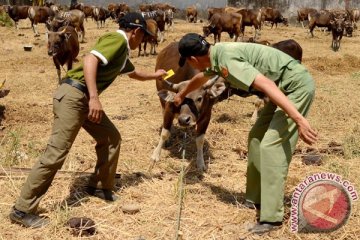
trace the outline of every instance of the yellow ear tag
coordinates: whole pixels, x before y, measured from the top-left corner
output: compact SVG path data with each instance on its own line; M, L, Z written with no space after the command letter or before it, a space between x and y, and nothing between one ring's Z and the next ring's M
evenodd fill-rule
M163 79L166 80L175 74L173 70L171 69L167 71L167 76Z

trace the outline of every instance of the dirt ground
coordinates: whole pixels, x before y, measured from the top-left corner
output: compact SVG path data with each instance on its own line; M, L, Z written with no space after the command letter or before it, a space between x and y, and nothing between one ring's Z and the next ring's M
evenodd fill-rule
M251 127L250 116L253 110L253 97L244 99L235 96L216 105L206 136L205 155L209 168L207 172L201 176L192 168L185 178L182 212L179 218L179 178L182 166L186 166L197 157L193 131L187 130L187 138L183 142L183 133L178 128L174 130L173 144L163 150L160 162L156 164L151 173L147 171L150 164L150 155L158 142L162 116L154 81L139 82L122 75L101 95L101 101L107 114L120 131L123 139L118 168L121 177L117 183L119 200L114 203L107 203L81 193L81 188L86 182L86 173L92 171L96 160L94 148L95 142L81 129L62 170L81 174L59 173L41 202L39 211L52 220L50 226L40 230L26 229L9 222L8 214L16 199L27 176L27 172L10 171L9 168L31 168L45 148L51 130L52 120L52 95L57 86L56 70L47 52L43 25L38 26L42 37L35 38L28 20L22 20L19 29L1 27L0 46L0 82L6 78L5 88L10 89L9 96L0 99L0 112L5 116L1 119L0 142L0 187L2 194L0 202L0 239L76 239L64 225L70 217L89 217L95 221L97 233L92 239L175 239L178 218L182 239L225 239L358 239L360 235L359 202L353 202L351 214L347 224L334 232L319 234L291 233L289 220L290 198L296 186L308 176L318 172L333 172L348 180L359 190L360 186L358 162L360 158L360 127L359 123L360 105L360 56L360 34L358 30L352 38L342 38L340 51L334 52L330 49L331 35L316 30L314 38L310 38L305 29L298 26L280 26L275 30L265 25L260 40L267 40L273 43L282 40L292 38L299 42L304 49L303 62L316 80L316 97L307 120L319 132L319 140L311 149L300 140L290 168L286 188L286 223L278 230L262 236L247 235L246 226L256 221L255 211L246 209L242 205L245 189L247 135ZM108 22L104 28L99 30L91 20L86 23L86 43L81 44L80 61L103 33L117 30L116 23ZM201 32L202 23L192 24L176 19L173 32L167 32L165 42L158 45L158 51L187 32ZM154 71L156 56L137 57L137 50L131 53L131 59L136 67L148 71ZM308 151L319 151L323 162L321 166L305 165L300 157ZM121 207L127 204L137 204L141 208L140 212L131 215L122 212ZM34 46L31 52L24 51L23 46L29 44ZM331 147L334 143L340 145L340 150L334 152ZM252 36L253 31L248 28L245 36ZM182 150L184 145L186 160L182 160ZM223 34L223 40L230 41L229 37ZM213 42L212 36L208 41Z

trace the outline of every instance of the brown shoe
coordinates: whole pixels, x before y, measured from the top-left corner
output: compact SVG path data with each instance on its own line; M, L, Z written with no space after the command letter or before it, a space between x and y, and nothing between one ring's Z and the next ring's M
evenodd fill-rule
M9 215L10 220L14 223L20 224L21 225L25 227L32 228L38 228L43 227L49 224L50 220L47 218L41 217L37 215L32 214L23 212L13 208L10 214Z

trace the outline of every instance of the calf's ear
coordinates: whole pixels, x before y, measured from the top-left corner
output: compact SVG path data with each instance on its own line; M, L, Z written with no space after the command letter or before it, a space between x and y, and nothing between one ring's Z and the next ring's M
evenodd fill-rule
M212 98L216 98L218 97L225 91L226 87L225 83L223 82L216 82L212 87L206 90L210 97L210 98L214 99Z
M161 90L159 91L158 92L158 96L162 99L167 102L174 102L174 98L176 93L166 90Z

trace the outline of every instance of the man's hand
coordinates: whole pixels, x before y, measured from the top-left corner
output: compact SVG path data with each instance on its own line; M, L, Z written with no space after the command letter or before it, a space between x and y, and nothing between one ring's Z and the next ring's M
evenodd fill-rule
M174 102L175 106L180 106L184 99L184 98L181 92L177 93L174 97Z
M89 101L89 110L88 119L92 122L96 123L100 123L102 118L103 112L102 106L98 97L91 97Z
M164 78L167 74L167 72L163 69L158 69L155 73L155 78L158 80L163 80L163 76Z
M310 145L314 144L317 140L317 133L313 130L308 122L304 117L302 120L297 123L298 127L299 137L306 143Z

